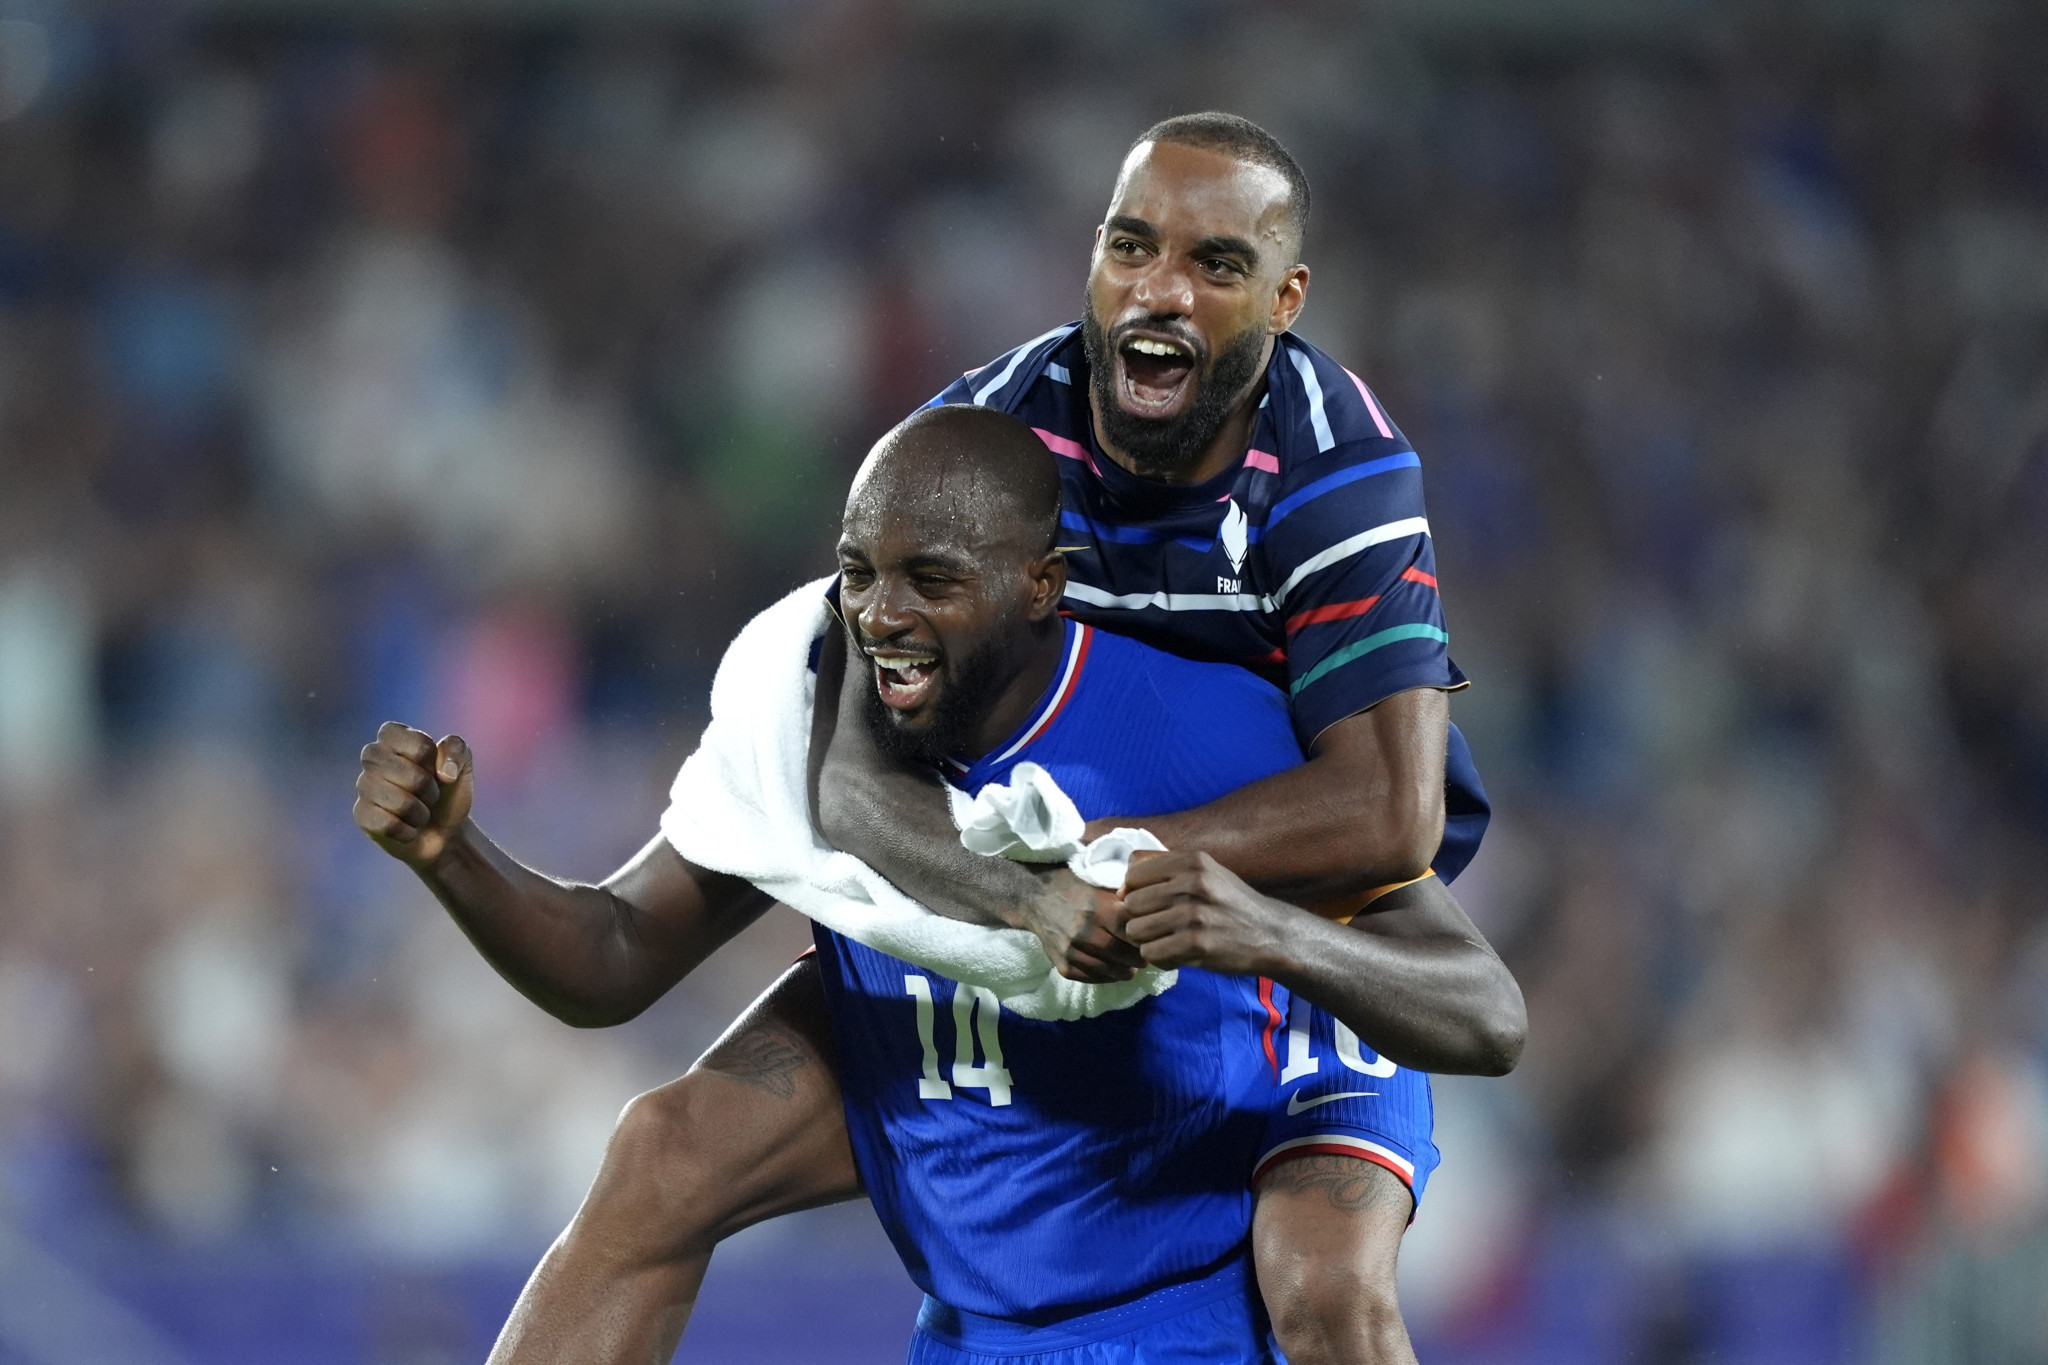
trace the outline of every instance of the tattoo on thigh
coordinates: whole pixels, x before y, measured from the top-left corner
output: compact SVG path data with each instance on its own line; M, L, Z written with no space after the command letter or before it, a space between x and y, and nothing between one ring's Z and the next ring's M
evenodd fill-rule
M704 1067L768 1092L778 1098L788 1099L795 1094L795 1073L815 1059L812 1050L800 1034L773 1020L763 1020L721 1044L703 1060Z
M1332 1206L1352 1213L1385 1204L1397 1197L1405 1202L1410 1196L1397 1178L1373 1162L1347 1156L1316 1154L1289 1159L1271 1168L1260 1182L1260 1192L1299 1194L1322 1191Z

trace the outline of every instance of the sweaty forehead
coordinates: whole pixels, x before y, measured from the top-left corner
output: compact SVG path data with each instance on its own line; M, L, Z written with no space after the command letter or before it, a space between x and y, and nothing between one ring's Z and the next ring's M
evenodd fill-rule
M1133 149L1120 173L1109 213L1143 219L1167 235L1196 237L1223 236L1284 240L1287 234L1289 189L1286 178L1274 169L1232 157L1226 153L1174 143L1144 143Z
M941 467L918 470L888 465L869 471L852 489L842 523L846 538L870 554L894 558L930 553L961 557L989 544L993 507L989 489L972 472Z

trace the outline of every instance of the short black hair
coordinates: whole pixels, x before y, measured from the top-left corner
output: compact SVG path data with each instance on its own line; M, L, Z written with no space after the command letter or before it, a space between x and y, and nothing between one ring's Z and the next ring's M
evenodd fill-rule
M1132 150L1146 143L1169 143L1223 153L1241 161L1274 170L1284 177L1289 187L1288 205L1297 257L1304 241L1312 201L1308 179L1298 162L1275 137L1247 118L1221 111L1206 111L1176 116L1154 124L1133 142Z

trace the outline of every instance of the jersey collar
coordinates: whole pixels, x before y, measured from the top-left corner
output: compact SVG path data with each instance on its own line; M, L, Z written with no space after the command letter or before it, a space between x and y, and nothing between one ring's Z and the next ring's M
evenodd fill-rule
M1003 743L971 764L948 757L948 771L958 778L970 778L977 774L991 771L1018 755L1048 729L1073 696L1090 648L1094 629L1063 615L1062 620L1065 634L1064 655L1059 669L1041 697L1030 718Z

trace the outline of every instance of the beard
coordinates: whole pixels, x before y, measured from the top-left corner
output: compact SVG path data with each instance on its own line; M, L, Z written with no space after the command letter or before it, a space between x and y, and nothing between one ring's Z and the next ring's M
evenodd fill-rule
M1090 301L1084 308L1083 340L1099 422L1108 441L1129 456L1139 473L1152 477L1170 477L1194 466L1228 420L1238 400L1257 374L1266 334L1262 326L1254 326L1227 341L1197 380L1195 399L1178 416L1163 419L1134 416L1123 408L1117 397L1113 354ZM1161 319L1147 318L1144 324L1178 334L1182 330Z
M917 729L907 728L882 701L873 681L873 663L862 651L854 654L867 668L862 711L870 735L884 754L900 763L915 766L938 767L947 759L964 755L1002 686L1005 672L1002 632L998 629L954 670L949 659L944 661L950 675L932 708L928 723Z

